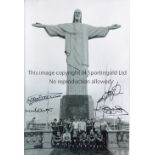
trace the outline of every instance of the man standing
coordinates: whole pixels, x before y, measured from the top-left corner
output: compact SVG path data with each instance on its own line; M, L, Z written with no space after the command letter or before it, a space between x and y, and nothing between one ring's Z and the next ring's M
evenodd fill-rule
M86 122L84 120L80 120L79 125L79 131L80 133L85 132L86 132Z

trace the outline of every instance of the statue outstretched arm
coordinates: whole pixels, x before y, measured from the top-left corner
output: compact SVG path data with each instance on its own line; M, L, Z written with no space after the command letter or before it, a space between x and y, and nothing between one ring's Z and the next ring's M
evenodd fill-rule
M34 23L36 24L32 24L32 26L40 28L44 28L44 25L40 23Z
M52 37L57 36L63 38L65 38L65 32L61 29L62 28L58 26L60 25L45 25L40 23L36 23L31 25L38 28L44 28L45 30L48 34L48 35Z
M115 25L109 26L108 27L109 30L113 30L117 29L121 27L121 25L113 24Z
M98 27L88 26L88 37L89 39L98 38L105 37L107 35L110 30L112 30L117 29L121 27L120 25L116 25L115 23L115 25L104 27Z

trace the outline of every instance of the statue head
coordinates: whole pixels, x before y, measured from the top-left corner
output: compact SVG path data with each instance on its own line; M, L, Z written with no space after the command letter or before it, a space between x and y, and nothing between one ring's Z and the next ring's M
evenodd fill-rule
M82 11L80 9L76 9L74 12L73 20L73 24L74 23L78 22L76 23L82 23Z

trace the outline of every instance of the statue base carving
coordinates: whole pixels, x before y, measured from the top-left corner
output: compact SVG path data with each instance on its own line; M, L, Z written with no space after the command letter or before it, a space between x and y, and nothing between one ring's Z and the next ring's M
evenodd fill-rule
M92 97L88 95L66 95L62 97L60 104L60 118L65 119L72 119L70 118L79 119L83 119L94 118L94 106Z

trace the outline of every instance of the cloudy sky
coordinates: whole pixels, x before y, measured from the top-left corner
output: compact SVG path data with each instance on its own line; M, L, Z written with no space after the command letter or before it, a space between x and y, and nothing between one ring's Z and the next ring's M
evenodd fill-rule
M129 1L127 0L59 0L25 0L25 100L26 102L27 97L36 94L45 94L48 92L62 92L65 96L66 90L66 85L55 85L49 84L49 76L32 76L28 75L28 70L33 70L54 71L59 70L66 71L66 57L64 53L64 47L65 43L63 39L56 37L49 37L46 32L42 29L32 27L32 24L38 22L49 25L54 25L66 23L71 23L73 18L73 14L74 10L78 8L82 10L82 21L83 23L95 26L108 26L114 24L119 24L123 26L119 29L111 32L104 38L98 39L94 39L89 41L89 61L90 65L89 70L106 70L106 68L109 70L127 70L128 74L125 76L111 76L106 78L112 79L117 82L118 81L121 85L123 94L115 97L112 102L107 102L108 106L119 105L129 111ZM30 120L35 115L38 121L46 122L47 120L51 120L55 117L59 118L59 113L60 99L55 99L53 100L49 100L49 107L54 107L53 112L48 114L44 113L39 114L29 113L25 113L26 117L25 116L26 120ZM92 96L94 101L94 105L96 105L96 101L103 95L105 85L88 85L88 94ZM48 103L46 99L46 101L39 102L30 106L25 102L25 109L34 109L36 106L42 108L46 108ZM105 79L105 76L96 76L92 78ZM54 77L55 79L61 77ZM91 77L88 78L91 80Z

